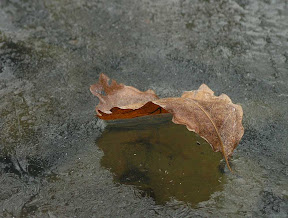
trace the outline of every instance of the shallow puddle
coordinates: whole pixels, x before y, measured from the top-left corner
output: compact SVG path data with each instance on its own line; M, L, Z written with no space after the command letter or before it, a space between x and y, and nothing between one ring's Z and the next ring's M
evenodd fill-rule
M117 122L108 124L107 128L97 142L98 146L104 151L104 155L101 161L101 165L106 168L110 169L114 176L114 181L124 184L133 185L142 190L142 194L152 197L159 204L164 204L172 198L189 203L193 206L202 201L208 200L213 192L222 190L225 180L223 172L222 155L213 151L207 142L196 134L187 130L185 126L173 124L171 120L171 116L163 115L165 116L156 116Z

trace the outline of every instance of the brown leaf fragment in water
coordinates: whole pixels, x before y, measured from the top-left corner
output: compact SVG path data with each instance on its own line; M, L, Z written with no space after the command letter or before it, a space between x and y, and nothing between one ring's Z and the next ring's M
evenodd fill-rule
M152 90L148 90L144 93L133 87L119 84L113 79L109 86L109 79L106 75L101 74L98 82L90 87L90 91L99 98L99 103L96 107L96 112L98 117L105 120L126 119L149 115L165 113L171 113L173 117L172 121L177 124L185 125L189 131L195 132L207 141L215 152L221 151L227 163L228 168L232 171L229 165L228 158L232 155L233 151L239 143L244 133L244 129L242 125L243 110L241 106L233 103L227 95L223 94L219 96L215 96L213 91L207 85L203 84L197 90L184 92L182 96L177 98L166 98L160 99ZM100 94L104 91L106 95Z

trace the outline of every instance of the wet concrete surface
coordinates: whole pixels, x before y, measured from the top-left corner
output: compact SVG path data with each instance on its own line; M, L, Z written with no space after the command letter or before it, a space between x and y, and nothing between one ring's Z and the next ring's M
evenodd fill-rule
M288 211L288 115L287 111L288 103L288 2L283 0L184 1L148 1L117 0L105 1L71 0L49 0L45 1L27 0L2 0L0 4L0 143L0 217L190 217L287 217ZM161 97L180 96L183 91L196 89L204 82L217 94L225 93L243 107L245 134L231 161L235 173L231 174L226 166L224 172L226 180L222 190L214 192L208 200L198 203L195 208L174 198L161 206L148 196L142 196L138 187L114 182L112 171L100 165L104 152L97 146L97 141L106 127L106 123L94 117L94 108L97 102L89 91L89 86L96 82L101 71L118 81L135 87L141 90L152 89Z

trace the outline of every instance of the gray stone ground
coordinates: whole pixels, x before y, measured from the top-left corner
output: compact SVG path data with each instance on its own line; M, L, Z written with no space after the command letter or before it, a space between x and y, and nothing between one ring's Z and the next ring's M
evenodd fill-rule
M49 0L45 1L31 0L0 0L0 127L1 131L0 158L0 217L7 217L190 217L288 217L288 112L288 2L284 0L207 0L203 1L173 0L140 0ZM97 81L100 71L119 81L143 90L150 88L162 97L179 95L186 90L196 89L204 82L218 94L225 93L244 108L245 134L231 162L236 173L232 174L225 168L228 180L223 191L214 193L209 201L200 203L195 209L174 200L163 206L155 204L152 199L139 197L139 191L132 187L113 183L112 174L100 166L100 160L104 153L94 143L105 127L105 123L94 118L94 108L97 102L89 91L89 85Z

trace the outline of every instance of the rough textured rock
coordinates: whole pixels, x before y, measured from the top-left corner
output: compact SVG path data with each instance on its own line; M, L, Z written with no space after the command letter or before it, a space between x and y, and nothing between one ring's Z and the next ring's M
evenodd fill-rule
M58 0L38 1L2 0L0 4L0 143L0 216L58 217L71 216L157 217L170 216L181 217L214 216L218 217L265 216L285 217L288 212L287 204L288 191L287 142L288 138L287 87L288 77L287 0L265 1L240 0L202 1L170 1L94 0ZM233 101L240 103L245 112L244 121L245 134L231 162L237 173L232 175L225 169L227 180L224 190L213 194L210 200L200 203L198 208L191 208L174 200L163 206L156 205L150 198L138 197L137 190L130 186L113 184L111 173L99 165L103 152L96 147L95 139L99 137L106 124L94 118L94 99L87 88L98 78L100 72L105 72L111 78L143 90L152 89L161 97L180 95L184 91L205 83L217 94L228 93Z

